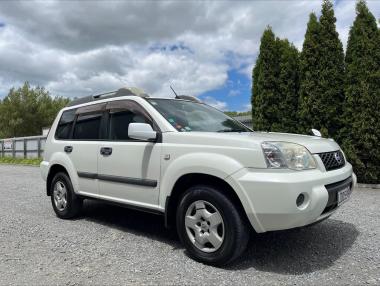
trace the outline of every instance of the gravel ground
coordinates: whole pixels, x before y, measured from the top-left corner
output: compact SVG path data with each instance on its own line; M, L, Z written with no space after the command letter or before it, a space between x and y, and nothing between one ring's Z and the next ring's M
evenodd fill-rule
M380 190L360 189L354 191L352 199L341 208L334 216L322 223L308 228L255 235L251 239L247 252L233 265L227 268L215 268L195 262L189 258L173 232L165 229L162 217L95 202L86 202L83 217L72 221L61 220L56 217L51 207L49 198L45 194L44 182L40 179L39 168L0 165L0 285L42 284L57 285L96 284L209 284L241 285L246 284L294 285L305 284L310 285L361 284L380 285Z

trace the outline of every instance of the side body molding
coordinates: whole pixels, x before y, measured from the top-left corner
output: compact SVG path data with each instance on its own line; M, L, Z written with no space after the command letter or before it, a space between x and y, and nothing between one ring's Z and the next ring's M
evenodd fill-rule
M138 185L149 187L156 187L157 185L157 181L155 180L146 179L138 178L124 177L111 175L107 175L94 173L82 172L77 172L78 176L82 178L91 179L95 179L112 182L119 183Z

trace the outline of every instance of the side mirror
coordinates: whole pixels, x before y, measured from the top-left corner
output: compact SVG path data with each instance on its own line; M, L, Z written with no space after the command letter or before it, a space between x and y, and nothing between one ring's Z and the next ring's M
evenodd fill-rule
M157 137L157 132L152 129L151 125L144 123L130 123L128 129L128 135L130 138L147 141L152 141L156 139Z

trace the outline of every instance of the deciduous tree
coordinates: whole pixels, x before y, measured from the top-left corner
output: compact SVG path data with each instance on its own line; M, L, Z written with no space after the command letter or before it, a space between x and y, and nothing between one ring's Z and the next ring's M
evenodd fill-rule
M41 134L42 128L45 127L49 127L52 123L58 111L67 104L69 100L65 98L59 97L52 98L46 90L42 87L33 88L26 82L23 86L17 89L13 88L9 91L9 93L3 100L0 105L0 129L2 138L11 137L15 137L35 135Z

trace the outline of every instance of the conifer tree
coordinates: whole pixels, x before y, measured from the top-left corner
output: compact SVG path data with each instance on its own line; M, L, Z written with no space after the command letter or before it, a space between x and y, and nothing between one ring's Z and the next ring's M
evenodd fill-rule
M304 125L303 128L304 133L314 127L321 130L322 134L327 137L336 137L341 125L340 119L342 111L342 105L344 98L343 81L344 83L344 56L342 44L340 41L335 25L336 20L331 0L324 0L322 6L322 12L318 23L316 15L311 13L305 38L301 59L300 109L299 115Z
M278 50L275 36L270 27L268 27L264 32L261 41L259 55L256 65L253 71L253 83L252 106L253 128L257 130L263 130L270 131L271 124L274 120L273 116L276 112L276 99L278 95L277 85L278 67Z
M354 169L358 176L359 182L374 183L380 183L380 150L379 148L380 136L380 33L375 18L369 10L365 1L362 0L357 2L356 11L356 18L350 30L345 60L346 64L345 91L346 97L344 107L344 112L345 126L342 133L343 148L350 162L354 165Z
M314 13L310 14L302 50L300 57L300 88L299 95L300 93L299 108L300 132L307 133L311 127L320 128L323 126L320 122L316 122L314 116L310 116L310 113L315 105L315 102L319 97L320 92L319 79L318 80L320 65L319 67L320 49L319 39L320 37L320 26L317 17Z
M297 111L298 105L299 79L299 53L295 46L286 39L284 40L277 40L277 43L279 51L279 58L278 91L278 99L276 117L276 121L272 122L271 131L274 131L290 133L296 133L298 130Z
M298 50L287 40L281 40L275 37L271 29L267 28L264 32L261 43L259 56L254 67L253 72L252 105L253 123L254 129L258 130L288 132L297 132L296 114L298 99L298 71L299 59Z

